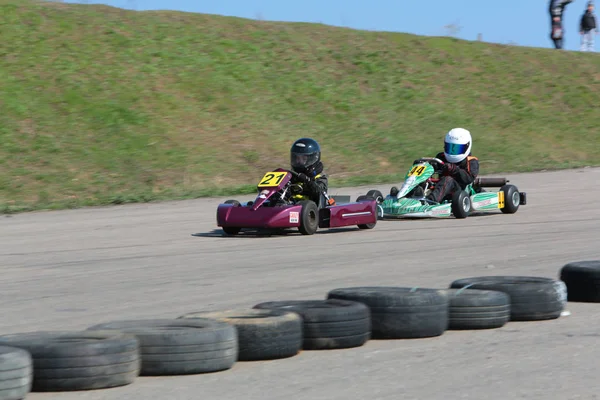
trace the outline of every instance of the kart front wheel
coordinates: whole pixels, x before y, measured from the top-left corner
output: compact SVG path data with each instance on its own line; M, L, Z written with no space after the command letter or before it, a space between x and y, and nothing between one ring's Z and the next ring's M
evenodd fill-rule
M382 203L384 199L384 197L380 191L378 190L369 190L366 195L367 197L371 197L375 199L376 200L378 204Z
M230 236L237 235L241 230L241 228L235 227L222 227L223 231L228 235L232 235ZM234 207L240 207L241 205L239 201L235 200L228 200L223 203L225 204L230 204Z
M519 207L520 203L520 195L518 190L516 186L508 184L501 187L499 191L502 191L504 195L504 207L500 208L502 212L508 214L512 214L516 213Z
M459 219L463 219L468 217L471 211L471 200L469 196L465 190L461 190L454 193L452 197L451 209L454 216Z
M238 234L241 230L241 228L235 227L222 227L223 231L228 235L229 235L233 236Z
M301 222L298 228L301 234L306 235L312 235L317 231L319 223L319 214L317 205L313 201L305 200L298 203L302 205L301 214Z
M357 225L359 229L373 229L376 225L376 221L375 223L361 224Z

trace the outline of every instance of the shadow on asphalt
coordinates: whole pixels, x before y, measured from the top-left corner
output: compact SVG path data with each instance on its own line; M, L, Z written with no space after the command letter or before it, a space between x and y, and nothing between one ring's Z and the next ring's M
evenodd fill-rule
M254 238L280 236L302 236L296 228L290 229L275 229L271 230L265 229L258 230L254 229L245 229L236 235L227 235L220 229L214 229L208 232L193 233L191 236L209 238L245 238L252 237ZM347 226L349 227L329 228L322 228L317 231L315 235L333 234L342 232L363 231L356 226ZM406 217L401 218L386 218L377 222L392 222L405 220L408 221L422 220L429 221L453 220L456 218L440 218ZM502 215L501 211L497 213L483 212L471 214L468 218L476 218ZM364 231L370 231L365 229Z
M303 236L297 229L283 230L242 230L238 235L227 235L220 229L215 229L209 232L192 233L191 236L209 238L236 238L251 237L256 238L263 237L282 236L280 237L291 236ZM359 231L358 227L342 227L338 228L323 228L318 230L314 235L319 235L355 231Z

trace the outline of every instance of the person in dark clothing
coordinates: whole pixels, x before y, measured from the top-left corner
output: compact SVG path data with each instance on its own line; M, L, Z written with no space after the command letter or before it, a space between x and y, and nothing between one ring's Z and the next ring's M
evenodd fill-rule
M292 171L296 173L293 177L291 183L298 184L302 187L301 193L294 193L297 195L305 195L319 206L322 193L327 193L328 187L328 178L324 172L324 167L321 161L321 150L319 145L314 139L308 138L302 138L295 141L292 146L290 151Z
M549 11L551 19L551 32L550 37L554 44L556 49L562 49L564 45L564 30L562 25L564 12L567 5L574 0L549 0Z
M595 7L591 1L587 3L587 8L585 12L582 16L580 23L580 34L582 35L581 46L581 51L594 51L594 33L597 34L598 32L597 24L595 16L593 12Z
M558 17L554 17L553 22L551 33L550 37L553 42L556 49L562 49L563 47L563 31L561 19Z
M440 180L436 183L434 189L426 197L426 199L440 204L444 199L448 199L457 191L465 189L467 185L473 183L479 172L479 162L477 157L471 156L472 142L471 134L468 130L461 128L454 128L446 134L444 142L444 151L437 154L436 157L445 163L441 166L440 176Z

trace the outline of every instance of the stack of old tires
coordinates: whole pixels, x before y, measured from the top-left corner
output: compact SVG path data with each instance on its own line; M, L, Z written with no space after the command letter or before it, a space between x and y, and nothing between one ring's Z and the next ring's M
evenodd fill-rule
M24 398L31 390L32 385L33 369L32 359L30 353L22 349L9 346L0 346L0 399L5 400L19 400Z
M362 346L371 339L408 339L440 336L447 330L484 329L500 328L510 321L536 321L556 319L562 315L567 301L600 302L600 261L582 261L567 264L560 270L560 280L541 277L517 276L483 276L455 280L445 289L415 287L375 286L338 288L329 291L324 299L271 301L257 304L252 308L188 313L171 319L152 319L109 321L74 332L37 332L0 336L0 400L21 400L31 391L61 391L109 388L131 384L139 376L200 374L228 370L238 361L272 360L293 357L303 350L343 349Z

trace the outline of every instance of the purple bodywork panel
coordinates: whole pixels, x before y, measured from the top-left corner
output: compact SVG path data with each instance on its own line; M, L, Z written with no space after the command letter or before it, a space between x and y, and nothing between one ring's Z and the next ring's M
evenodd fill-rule
M328 207L330 214L329 228L345 226L375 223L377 220L377 204L375 200L332 206Z
M251 206L239 207L234 207L228 204L219 204L217 211L217 226L248 228L281 228L296 227L300 226L300 220L302 205L290 205L271 207L262 207L255 210Z

